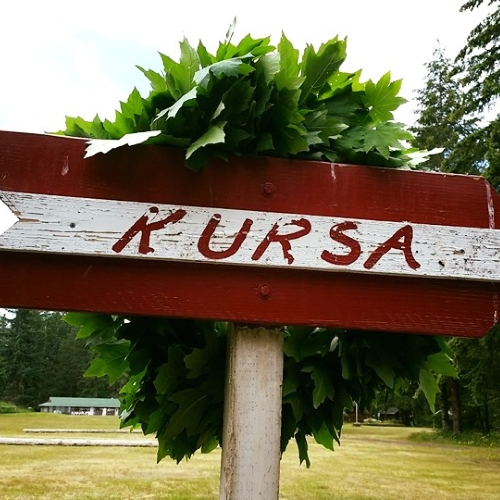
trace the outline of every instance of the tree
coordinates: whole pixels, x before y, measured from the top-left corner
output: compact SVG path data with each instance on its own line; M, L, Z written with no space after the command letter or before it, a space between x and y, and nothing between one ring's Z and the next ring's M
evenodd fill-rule
M8 329L8 322L3 314L0 318L0 397L1 399L4 393L7 380L7 359L5 356L4 352L7 341Z
M500 115L488 125L484 131L486 148L485 157L487 164L483 174L498 192L500 189Z
M449 396L449 377L443 377L440 381L439 387L440 387L439 401L440 405L440 414L441 426L442 430L447 431L450 429L450 419Z
M470 33L466 43L453 62L444 56L443 51L439 48L435 50L434 60L426 65L428 71L426 85L418 91L417 101L419 105L417 123L411 130L416 134L415 145L427 148L440 147L444 148L443 153L430 160L434 169L448 172L478 174L483 175L496 189L500 189L500 116L487 122L484 113L494 105L500 93L500 67L499 63L500 39L500 6L496 6L486 16ZM485 5L485 0L471 0L462 5L461 11L470 11ZM488 0L488 6L498 4L500 0Z
M461 74L461 83L468 90L467 108L468 112L480 112L491 106L496 100L500 93L500 9L499 0L488 0L488 5L493 6L497 4L471 32L468 37L466 44L459 53L456 59L458 67L455 72ZM471 11L486 4L486 0L470 0L462 5L461 11Z
M44 353L43 345L45 339L39 333L42 329L42 320L40 315L37 311L20 310L10 322L10 327L3 350L3 357L8 360L6 378L7 382L4 391L4 396L8 399L19 404L27 406L34 406L42 402L45 384L42 367Z
M422 149L443 148L442 152L430 157L426 165L436 171L473 174L480 174L486 164L484 160L487 146L484 140L479 140L482 131L477 118L469 117L466 112L467 96L459 81L453 74L454 68L450 59L446 57L442 48L438 46L435 50L431 61L425 65L427 73L425 86L417 91L417 119L415 125L410 128L415 137L413 145Z
M81 340L75 340L76 329L61 320L62 313L28 310L11 311L12 317L0 317L0 396L18 404L35 408L52 396L112 397L117 395L117 386L111 387L102 380L94 378L85 379L84 374L95 356Z
M492 109L497 102L500 92L500 7L499 0L470 0L462 5L461 11L471 11L487 5L490 9L483 20L470 32L466 44L456 57L454 74L460 77L460 82L467 95L465 106L466 111L471 114L483 113ZM483 174L496 189L500 189L500 115L485 124L475 137L471 137L470 145L476 140L484 144L484 150L485 168Z
M489 433L492 428L500 425L500 389L498 382L500 375L500 325L496 325L484 338L471 340L461 339L454 339L451 344L454 354L455 361L459 375L460 388L462 392L463 428L468 429L479 430L485 434Z

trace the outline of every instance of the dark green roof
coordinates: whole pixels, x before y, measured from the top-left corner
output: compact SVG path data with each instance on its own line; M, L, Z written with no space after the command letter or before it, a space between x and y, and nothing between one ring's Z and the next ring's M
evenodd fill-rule
M119 400L114 398L83 398L61 397L50 397L48 402L38 405L41 407L59 407L98 408L119 408L120 404Z

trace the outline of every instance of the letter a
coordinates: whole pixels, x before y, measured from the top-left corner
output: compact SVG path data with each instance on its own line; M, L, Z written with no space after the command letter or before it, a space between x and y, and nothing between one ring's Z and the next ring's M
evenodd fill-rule
M403 251L406 262L410 268L415 270L419 268L420 264L414 258L411 247L413 235L413 230L410 225L406 225L398 230L386 241L377 247L363 265L367 269L371 269L390 249L395 249Z

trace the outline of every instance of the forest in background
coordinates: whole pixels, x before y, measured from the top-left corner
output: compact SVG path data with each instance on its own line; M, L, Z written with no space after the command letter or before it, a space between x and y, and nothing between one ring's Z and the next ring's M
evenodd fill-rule
M78 330L63 321L61 313L29 310L11 310L7 316L0 316L0 399L23 407L38 410L38 405L45 402L52 396L75 397L118 397L119 385L110 386L105 378L83 377L93 358L93 351L86 346L84 341L75 338Z

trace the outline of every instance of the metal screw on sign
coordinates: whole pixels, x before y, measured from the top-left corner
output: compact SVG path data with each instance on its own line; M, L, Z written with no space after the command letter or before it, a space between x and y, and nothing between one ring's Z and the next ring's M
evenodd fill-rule
M276 189L275 185L271 182L265 182L262 186L262 191L265 197L273 197L275 193Z
M260 285L259 284L258 293L259 297L262 299L268 299L271 297L272 293L272 289L269 284L264 283Z

